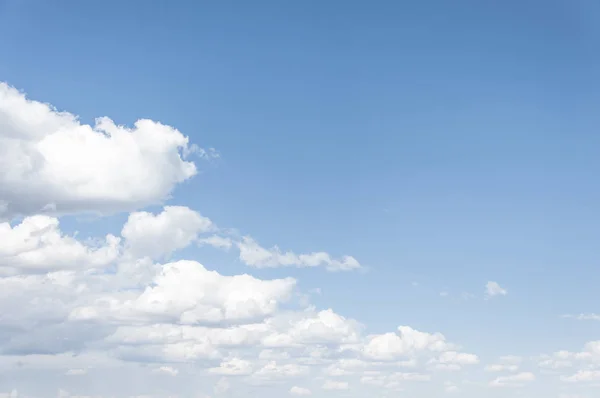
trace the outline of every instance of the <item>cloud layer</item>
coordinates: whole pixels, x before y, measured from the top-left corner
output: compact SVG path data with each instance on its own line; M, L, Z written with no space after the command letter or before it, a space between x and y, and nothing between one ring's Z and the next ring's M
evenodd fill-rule
M287 396L396 396L403 394L418 397L463 393L473 396L515 396L515 388L521 394L544 377L559 383L563 389L600 382L600 342L590 341L577 351L562 351L525 357L510 355L487 357L463 347L454 335L407 325L403 320L409 303L400 303L395 313L371 308L383 317L380 325L370 327L327 306L311 304L297 277L259 277L246 272L230 274L216 264L195 257L206 250L217 249L259 276L273 268L302 268L295 275L323 271L353 271L363 268L357 259L348 254L331 254L321 250L299 253L271 244L263 248L253 236L234 233L186 205L168 205L153 211L144 208L167 200L177 185L193 177L198 171L189 156L216 157L218 152L188 144L188 139L176 129L150 120L138 120L131 129L117 125L109 118L99 118L93 126L81 123L74 115L33 100L6 84L0 84L0 345L0 386L6 391L0 397L37 396L192 396L196 397ZM128 212L125 222L109 234L94 234L93 221L84 238L64 231L63 214ZM486 299L508 295L508 290L492 280L485 287ZM578 319L596 319L592 314L574 316ZM23 394L13 388L18 385L30 390ZM363 305L368 299L349 296Z

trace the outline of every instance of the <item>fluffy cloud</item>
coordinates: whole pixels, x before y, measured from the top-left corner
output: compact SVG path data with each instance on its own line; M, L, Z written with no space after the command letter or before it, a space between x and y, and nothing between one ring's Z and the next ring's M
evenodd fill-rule
M219 366L214 368L210 368L209 371L210 373L222 375L233 376L248 375L252 373L252 363L248 361L237 358L232 358L225 361L221 362Z
M27 99L25 95L4 83L0 83L0 200L3 204L3 218L9 218L16 214L26 215L48 211L54 213L68 213L85 211L100 212L135 209L145 205L159 202L167 198L176 184L183 182L198 173L195 164L183 159L184 155L194 151L188 144L188 139L174 128L146 119L138 120L132 129L117 125L110 119L105 117L97 119L94 125L82 124L75 115L57 110L50 105ZM208 154L212 152L198 149L200 153Z
M508 294L507 290L503 288L496 282L491 281L486 283L486 298L490 298L498 296L504 296Z
M25 218L21 223L13 226L6 222L0 224L0 274L9 274L41 273L59 270L85 270L91 268L103 267L114 261L119 255L120 239L110 234L100 240L83 243L73 237L63 234L59 228L59 219L47 216L39 215Z
M407 326L400 326L397 333L389 333L370 336L363 350L365 356L371 359L380 360L391 360L410 355L418 351L429 351L438 352L450 349L451 346L447 343L445 338L441 333L432 334L418 331Z
M125 240L127 250L135 256L147 256L155 258L186 247L193 241L197 239L199 233L208 232L214 227L212 221L185 206L166 206L162 212L156 215L148 212L136 212L131 214L123 228L121 234Z
M153 281L153 286L148 286L141 294L135 296L129 294L108 296L98 300L94 305L74 309L70 318L76 320L99 320L132 321L149 323L164 322L176 322L184 324L216 324L227 322L249 321L267 316L275 311L279 303L288 299L295 285L295 280L291 278L267 281L258 280L248 275L224 276L206 269L202 264L192 261L180 261L164 265Z

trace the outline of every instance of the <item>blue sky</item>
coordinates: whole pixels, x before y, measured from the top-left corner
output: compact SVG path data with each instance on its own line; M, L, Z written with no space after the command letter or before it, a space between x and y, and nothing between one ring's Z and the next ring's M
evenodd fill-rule
M335 258L351 254L365 269L346 273L304 268L249 268L233 253L192 245L172 254L172 259L194 259L225 275L248 273L260 279L296 277L300 292L322 289L310 299L318 309L329 309L365 324L369 334L387 333L404 324L427 332L439 332L479 356L482 367L503 355L537 356L561 350L580 351L585 343L599 338L599 322L564 319L563 314L597 313L600 214L598 108L600 100L600 5L592 0L415 2L303 1L206 2L66 1L0 0L0 80L27 93L28 97L79 116L81 123L93 125L95 117L106 116L126 126L144 117L172 126L202 148L215 148L221 156L207 161L195 159L199 174L173 186L171 197L146 208L158 214L164 203L192 208L219 225L251 236L263 246L303 253L325 251ZM137 206L90 218L73 211L60 217L62 231L88 237L119 233L130 212L143 209ZM485 300L486 282L497 281L509 294ZM523 394L535 398L544 396L542 386L526 386ZM0 387L24 389L0 378ZM507 389L494 394L514 397L515 390ZM573 389L580 397L589 392Z

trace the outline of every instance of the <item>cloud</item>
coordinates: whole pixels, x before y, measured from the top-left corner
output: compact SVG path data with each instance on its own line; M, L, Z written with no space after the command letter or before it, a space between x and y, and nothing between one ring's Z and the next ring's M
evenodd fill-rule
M251 362L237 358L232 358L225 361L221 362L219 366L214 368L209 368L209 373L217 374L225 376L233 376L248 375L252 373L253 367Z
M490 298L498 296L504 296L508 294L507 290L503 288L496 282L491 281L486 283L486 298Z
M69 376L72 376L83 375L87 374L87 370L86 369L82 369L78 368L80 369L69 369L65 374Z
M530 382L535 380L535 375L530 372L522 372L514 375L506 376L499 377L490 382L490 386L495 387L519 387L525 383Z
M359 262L353 257L349 256L345 256L340 259L333 259L327 252L315 252L308 254L302 254L298 255L290 251L283 253L276 245L270 249L263 248L252 238L245 236L237 245L240 251L240 260L251 267L262 268L270 268L290 266L303 267L314 267L323 266L331 271L345 271L357 269L361 267Z
M310 390L308 389L296 386L292 386L294 387L291 387L290 392L291 395L302 396L308 396L312 394Z
M595 382L600 381L600 371L594 370L581 370L576 373L570 376L561 376L561 380L565 382L575 383L586 382Z
M127 320L145 323L168 322L175 322L192 325L197 324L218 324L222 323L257 320L275 312L279 303L288 300L296 283L292 278L267 281L259 280L248 275L224 276L214 271L209 271L199 262L182 260L177 262L165 264L153 280L153 286L149 286L139 295L130 294L106 296L92 305L74 309L69 316L73 320L88 320L123 321Z
M580 321L586 321L590 320L595 321L599 321L600 319L600 315L593 313L579 313L581 314L573 315L568 314L562 316L563 318L579 320Z
M322 388L325 390L348 390L350 385L346 382L330 380L326 380Z
M202 216L197 212L183 206L166 206L161 213L155 215L148 212L136 212L130 215L120 234L125 238L125 243L127 250L137 257L146 256L157 258L188 246L193 241L197 239L198 234L210 231L215 227L210 219Z
M397 333L388 333L370 336L362 351L367 358L378 360L391 360L412 354L418 351L426 351L439 352L447 350L451 348L443 335L439 333L433 334L418 331L408 326L400 326Z
M492 364L485 366L485 371L488 372L516 372L519 368L519 366L517 365L494 364L493 364Z
M0 270L0 274L9 275L33 273L43 273L52 271L97 268L103 267L114 261L119 255L120 239L110 234L100 240L84 243L61 232L59 228L59 220L53 217L38 215L24 218L20 224L12 226L7 222L0 223Z
M488 365L483 369L487 372L514 372L518 371L520 364L522 361L521 357L509 355L510 356L503 356L499 358L498 363Z
M9 219L18 214L27 215L48 211L52 213L105 212L134 210L149 204L159 203L168 197L176 185L197 174L195 163L183 159L183 153L189 153L188 138L174 128L146 119L137 120L132 128L117 125L108 117L98 118L93 126L81 123L72 113L58 111L50 105L29 99L22 93L4 83L0 83L0 171L0 198L4 211L0 216ZM194 152L208 152L197 147Z
M156 372L165 374L170 376L174 376L178 375L179 371L179 370L170 366L161 366L155 370Z
M465 365L475 365L479 363L479 359L476 355L472 354L464 353L453 351L446 351L439 355L439 357L431 360L430 363L434 365L437 369L444 370L459 370Z

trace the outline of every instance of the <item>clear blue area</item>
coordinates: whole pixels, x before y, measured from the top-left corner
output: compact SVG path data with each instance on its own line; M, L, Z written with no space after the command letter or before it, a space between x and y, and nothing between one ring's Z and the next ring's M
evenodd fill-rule
M178 188L171 203L191 206L225 227L234 227L257 238L262 245L301 251L325 250L336 256L350 253L371 269L366 273L328 273L320 269L252 270L223 253L201 253L200 260L227 273L246 271L265 278L293 274L304 289L323 287L323 296L313 298L317 304L366 323L372 332L388 331L403 323L427 331L441 331L481 355L536 354L558 347L577 350L583 342L597 338L598 323L578 323L560 318L560 314L597 311L600 262L600 2L595 0L417 1L89 1L0 0L0 78L39 99L81 116L84 123L105 115L126 125L144 116L176 127L202 147L217 147L223 158L213 164L199 163L203 173ZM484 284L493 279L509 290L509 296L498 300L483 301ZM463 292L478 296L470 301L453 299ZM449 291L450 298L439 297L440 291Z

